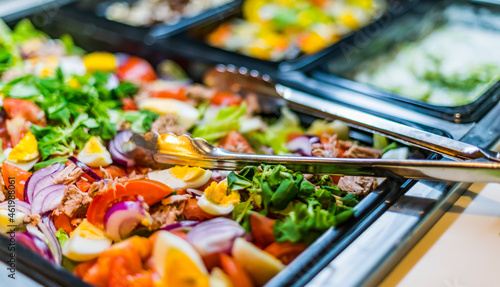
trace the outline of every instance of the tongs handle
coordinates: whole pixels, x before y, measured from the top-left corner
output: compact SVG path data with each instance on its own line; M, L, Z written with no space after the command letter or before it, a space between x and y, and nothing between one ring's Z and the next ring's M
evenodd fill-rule
M155 160L161 163L196 166L206 168L225 170L238 170L248 166L258 166L262 164L281 164L291 169L305 173L381 177L396 176L413 179L439 180L461 182L493 182L500 183L500 163L484 161L471 161L459 162L455 161L415 160L356 159L352 158L329 158L294 156L284 156L253 154L232 153L220 148L215 148L203 156L198 154L180 153L175 154L169 153L158 153L154 155ZM206 151L207 149L200 147Z
M277 84L276 87L278 94L289 102L292 106L316 115L321 114L328 117L333 117L354 125L361 129L379 133L392 139L405 144L417 146L440 154L461 160L470 160L483 158L496 162L500 162L500 156L498 153L469 144L458 141L408 126L380 117L376 116L317 97Z
M270 76L261 74L254 70L250 71L245 68L240 68L230 65L219 65L210 73L208 78L213 80L215 74L225 80L220 83L225 87L239 87L239 89L255 92L269 96L277 96L287 101L289 105L313 115L339 119L363 130L379 133L396 141L409 145L420 147L457 160L471 160L484 158L496 162L500 162L500 155L495 152L428 132L360 111L350 107L278 84L276 84Z

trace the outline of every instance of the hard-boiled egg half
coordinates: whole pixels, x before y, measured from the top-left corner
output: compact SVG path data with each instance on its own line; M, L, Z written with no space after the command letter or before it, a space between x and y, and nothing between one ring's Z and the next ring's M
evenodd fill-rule
M149 110L156 113L161 114L169 114L176 115L178 119L178 125L187 130L191 128L197 121L200 116L200 114L198 110L192 106L184 102L178 100L165 98L147 98L142 100L138 102L138 107L143 110Z
M108 166L108 165L112 164L112 159L110 154L101 142L99 138L100 137L92 136L85 145L83 149L79 152L78 156L78 160L79 160L89 166L92 167Z
M13 213L9 212L7 208L3 209L0 209L0 233L5 233L12 229L12 227L20 225L24 220L24 218L26 214L18 210L17 210ZM9 216L13 214L13 217Z
M167 185L173 189L177 189L198 188L206 184L210 179L212 175L212 171L203 169L198 167L180 166L175 166L166 170L162 170L148 173L148 178L154 180L161 182Z
M68 241L63 245L63 254L70 259L76 261L86 261L98 257L98 255L111 246L112 242L110 238L107 237L104 231L98 228L84 219L80 225L72 232Z
M209 277L208 272L203 262L201 257L189 243L183 239L167 231L157 231L152 253L154 265L165 286L180 286L209 287Z
M198 206L206 212L213 215L225 215L230 213L234 210L234 206L240 202L240 194L236 191L231 191L228 186L227 179L225 179L219 183L215 182L212 182L211 185L206 188L203 195L198 199Z
M4 152L5 157L7 158L6 162L27 171L31 169L39 159L39 153L37 145L37 141L34 135L29 131L13 149L6 149Z

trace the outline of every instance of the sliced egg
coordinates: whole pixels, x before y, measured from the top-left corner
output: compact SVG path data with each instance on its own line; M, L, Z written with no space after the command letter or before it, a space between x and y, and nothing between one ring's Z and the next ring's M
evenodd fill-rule
M86 67L81 57L79 56L68 56L66 57L62 57L60 60L60 67L64 75L80 75L82 76L86 74Z
M206 184L210 179L212 175L212 171L203 169L198 167L180 166L175 166L166 170L162 170L148 173L148 178L154 180L161 182L167 185L173 189L179 189L198 188Z
M79 153L77 159L89 166L92 167L108 166L108 165L112 164L112 159L110 154L101 142L99 137L92 136Z
M0 209L0 233L5 233L12 229L12 227L20 225L23 221L25 216L25 213L21 212L22 211L17 210L13 213L11 213L6 209ZM13 214L13 217L9 216Z
M39 154L37 145L37 141L34 135L29 131L21 140L12 150L9 154L8 159L9 161L22 163L24 162L31 161L38 158Z
M211 272L210 275L210 287L232 287L234 286L231 280L227 274L219 268L218 267L214 267Z
M203 262L201 257L189 243L181 238L167 231L158 231L154 243L152 254L154 265L162 280L165 286L179 286L202 287L209 287L209 279L208 272Z
M187 130L191 128L197 121L199 119L200 115L199 111L194 107L184 102L178 100L165 98L147 98L139 101L138 105L140 109L147 110L160 114L172 114L178 116L178 124L182 127Z
M236 191L230 191L228 186L227 179L226 179L218 183L216 182L212 182L211 185L206 188L203 195L198 199L198 206L206 212L213 215L226 215L232 212L234 208L234 206L240 202L240 194Z
M98 257L100 253L101 253L111 246L112 242L106 235L104 231L98 228L84 219L80 225L72 232L70 237L63 247L63 254L70 259L76 261L86 261Z
M32 169L34 165L38 162L39 158L36 158L36 159L29 161L24 162L20 161L21 162L15 162L8 160L4 161L23 170L28 171ZM10 154L13 149L12 148L8 148L3 151L5 158L8 158Z
M285 268L281 261L270 254L260 249L251 243L242 238L237 238L234 243L232 250L232 254L234 258L248 273L252 278L254 282L261 286L268 282L273 277Z

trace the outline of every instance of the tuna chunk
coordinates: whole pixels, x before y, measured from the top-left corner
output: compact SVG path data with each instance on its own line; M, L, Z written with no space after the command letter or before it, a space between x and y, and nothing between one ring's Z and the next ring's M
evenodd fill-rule
M86 211L89 205L92 200L87 193L83 192L74 185L68 185L65 190L64 196L61 202L60 210L67 215L71 217L78 213Z

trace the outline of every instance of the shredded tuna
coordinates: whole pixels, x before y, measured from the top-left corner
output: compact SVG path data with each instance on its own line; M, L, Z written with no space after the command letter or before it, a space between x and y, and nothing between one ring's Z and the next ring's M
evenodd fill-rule
M65 193L63 198L61 202L61 211L70 217L71 217L86 210L92 200L87 193L83 192L74 185L68 185L65 189Z
M372 148L353 145L343 154L344 157L351 158L380 158L382 154L380 151Z
M80 178L83 173L83 170L75 165L74 163L71 163L61 171L56 177L53 182L55 184L64 184L68 185L74 183Z
M72 219L70 222L72 226L76 227L84 220L81 218L74 218L76 219Z
M364 196L375 189L378 185L376 179L372 177L350 176L342 176L339 181L338 186L341 190L358 195Z
M57 40L53 40L45 39L41 37L33 38L26 41L22 43L20 50L21 50L21 54L24 59L35 58L42 58L50 56L62 57L65 53L65 48L62 42Z
M24 219L24 221L26 224L30 224L34 226L36 226L41 222L41 218L40 215L36 214L31 214L33 215L26 215Z
M228 151L238 153L248 153L248 146L243 143L239 142L234 142L236 143L224 145L224 149L225 149Z
M178 125L177 117L178 116L170 114L166 114L168 115L163 115L158 118L157 120L152 123L151 130L154 132L161 134L170 132L176 135L188 134L187 133L185 129Z
M192 198L192 196L188 194L183 194L185 195L173 195L166 198L161 201L162 204L165 205L181 202L186 201L191 198Z
M3 174L0 170L0 201L4 201L8 196L8 191L6 187L6 185L3 178Z
M112 186L109 186L115 184L111 181L102 180L100 181L94 182L90 187L87 192L89 197L94 198L99 195L104 193Z
M153 207L150 213L153 221L151 228L155 230L176 222L177 219L181 216L185 206L186 201L181 201L174 203L165 205L161 204Z
M214 89L198 84L194 84L188 87L187 88L187 94L188 98L192 99L198 102L206 101L212 98L215 92Z
M259 113L260 112L260 108L257 95L253 93L249 93L245 98L246 106L246 115L250 117L255 114Z

